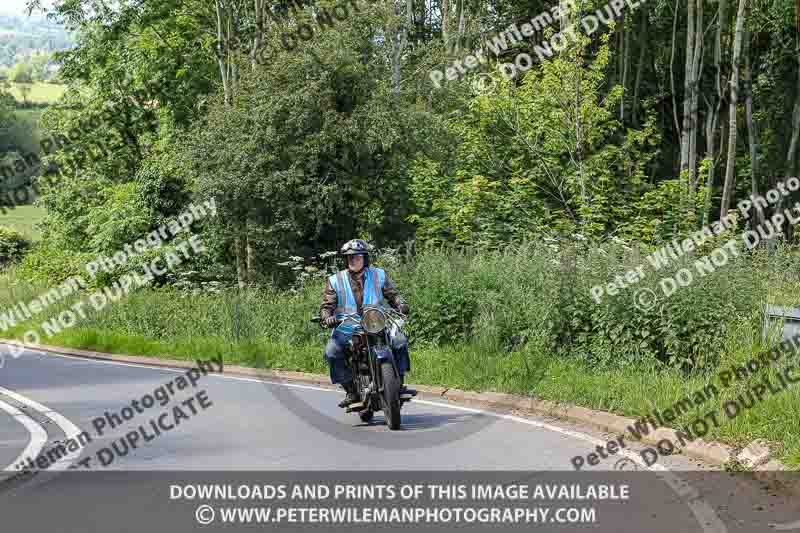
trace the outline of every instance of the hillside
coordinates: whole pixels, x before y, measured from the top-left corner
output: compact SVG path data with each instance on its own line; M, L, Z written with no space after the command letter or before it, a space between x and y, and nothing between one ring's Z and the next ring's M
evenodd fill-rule
M62 26L52 22L41 16L16 16L0 15L0 67L10 68L21 61L25 61L38 54L44 53L49 54L74 46L74 40Z

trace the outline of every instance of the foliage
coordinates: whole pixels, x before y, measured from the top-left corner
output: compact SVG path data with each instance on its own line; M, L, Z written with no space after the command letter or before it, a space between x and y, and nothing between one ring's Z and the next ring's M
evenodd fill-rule
M89 0L64 0L53 5L55 18L78 30L77 46L56 56L69 91L42 118L46 133L65 135L78 128L79 138L46 158L62 170L57 184L44 187L43 245L28 256L21 271L35 279L59 278L77 268L72 259L86 253L107 253L174 214L193 199L216 198L221 216L201 229L212 251L196 263L197 277L229 285L246 269L261 274L251 281L267 291L292 284L295 292L305 291L324 276L318 256L357 235L389 249L416 236L420 255L392 263L421 310L410 325L417 341L434 344L457 341L507 347L534 345L596 364L709 366L719 352L713 341L735 322L749 321L762 284L757 257L740 258L671 297L660 311L635 312L630 289L595 305L589 290L642 263L647 252L697 229L707 200L716 204L720 187L719 149L727 142L708 122L717 101L713 46L703 46L701 127L691 149L707 148L719 138L714 153L700 155L696 171L679 172L683 121L681 60L689 54L679 46L671 54L672 20L678 21L675 42L686 42L685 20L663 1L573 41L512 80L505 79L494 69L523 51L535 56L532 42L520 38L441 90L430 83L430 69L445 68L510 25L547 7L543 2L463 3L465 17L450 13L449 34L432 13L404 13L406 6L381 0L360 6L357 15L325 26L320 17L333 1L291 8L267 23L251 16L249 8L229 20L239 42L229 50L220 43L214 6L198 1L118 2L113 9L91 9ZM752 162L739 134L735 201L791 172L792 112L798 105L795 5L783 0L750 15L748 45L755 82L741 93L755 96L754 128L760 158ZM727 91L733 13L701 22L711 44L717 26L723 35L720 91ZM314 36L288 51L280 45L281 33L297 31L303 23L314 28ZM245 51L260 28L268 60L253 64ZM640 287L658 290L657 278L692 265L680 262L664 272L649 272ZM521 286L535 296L535 303L516 297ZM714 310L730 315L718 323L708 318ZM555 25L536 36L554 40ZM732 117L721 115L716 128L727 128ZM579 6L584 11L601 5L595 0ZM717 180L704 187L713 170ZM748 171L760 168L750 183Z
M415 342L439 344L472 342L498 349L533 343L541 350L579 358L595 366L673 366L684 369L713 367L720 355L719 339L727 335L735 321L718 319L721 315L749 321L749 327L759 327L767 277L765 264L775 264L776 258L768 261L758 253L754 258L733 258L711 275L701 276L692 264L702 256L686 258L656 272L641 252L610 243L592 251L568 241L557 241L547 244L527 244L495 252L424 252L398 270L396 277L413 307L409 328ZM591 296L591 289L638 267L643 268L643 280L614 295L604 295L598 304ZM680 268L689 268L695 273L692 284L679 288L668 298L663 296L663 278L674 277ZM633 304L635 296L643 290L662 296L656 306L646 310Z
M541 64L526 73L519 88L495 76L492 92L467 100L467 109L449 122L451 133L459 139L458 149L445 160L436 160L425 155L419 156L411 170L412 182L410 188L416 211L409 219L418 225L418 238L429 243L455 242L466 245L495 245L580 227L582 234L595 237L608 233L634 213L634 201L642 194L645 168L657 138L654 124L650 121L640 130L624 130L612 114L622 93L615 89L605 96L602 91L608 60L608 47L603 45L587 69L576 69L566 54ZM565 89L577 83L581 88L579 104L564 99ZM584 53L589 42L583 42L573 51L577 54Z
M0 226L0 266L5 266L10 263L19 261L29 249L31 245L30 241L17 231L8 227Z
M689 202L691 209L687 210L687 203L686 192L687 188L686 179L663 180L654 187L647 191L634 201L634 210L621 226L619 233L623 239L658 245L670 242L674 239L681 238L697 228L698 224L697 215L702 212L707 191L702 187Z
M373 20L362 18L337 24L335 32L298 52L278 54L281 58L250 73L244 72L230 108L221 97L209 106L207 118L196 125L187 142L188 159L199 195L218 197L225 222L225 234L232 241L246 229L261 263L272 266L290 254L311 255L316 251L339 247L341 242L361 233L369 233L378 245L409 235L411 229L402 219L407 215L404 166L422 141L415 126L426 118L406 106L403 95L395 95L387 84L388 74L382 48L371 40ZM271 88L279 84L286 89L277 93Z

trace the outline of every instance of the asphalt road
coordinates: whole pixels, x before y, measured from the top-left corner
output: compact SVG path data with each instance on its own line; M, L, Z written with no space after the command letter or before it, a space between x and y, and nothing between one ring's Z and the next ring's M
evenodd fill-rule
M639 492L636 505L616 506L592 527L601 531L764 531L800 529L800 509L793 499L742 476L731 476L682 457L666 457L650 470L636 463L636 448L632 446L628 457L616 455L590 471L574 473L571 457L585 455L610 437L587 428L543 418L500 412L488 412L440 402L415 401L404 406L402 431L389 432L378 413L370 425L336 407L342 394L335 390L224 375L187 375L186 371L98 361L29 351L0 368L0 465L7 465L5 492L0 491L0 520L34 531L55 527L60 531L144 531L153 526L165 531L191 531L202 526L180 514L195 503L178 500L171 502L165 491L178 480L230 482L303 479L329 483L337 480L403 482L424 480L429 473L436 479L466 482L479 475L499 479L602 482L627 476ZM26 480L12 479L16 465L50 456L46 471ZM308 524L287 523L275 530L304 529ZM89 501L96 511L89 523L83 511ZM48 505L54 513L40 513Z

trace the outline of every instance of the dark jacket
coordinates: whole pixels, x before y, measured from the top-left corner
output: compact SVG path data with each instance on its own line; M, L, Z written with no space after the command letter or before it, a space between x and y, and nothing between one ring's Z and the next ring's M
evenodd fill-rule
M323 321L327 318L335 315L337 304L337 294L330 284L330 280L326 280L326 285L323 294L323 300L320 309L320 317ZM364 268L357 275L348 269L348 272L350 284L356 301L358 314L360 315L362 311ZM393 308L398 309L402 304L406 304L399 292L387 273L385 279L383 290L383 296Z

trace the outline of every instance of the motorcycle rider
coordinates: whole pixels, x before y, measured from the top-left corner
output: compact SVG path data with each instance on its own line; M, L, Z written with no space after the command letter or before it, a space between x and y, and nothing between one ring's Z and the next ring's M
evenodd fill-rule
M339 254L346 259L347 268L331 276L327 279L319 314L321 323L327 327L334 328L338 317L344 313L361 315L363 305L380 305L384 299L395 309L407 316L409 307L387 274L381 269L369 266L369 245L362 239L349 240L341 249ZM353 333L353 324L348 321L335 328L325 348L324 356L329 366L332 383L341 385L347 394L345 398L338 407L346 407L359 401L358 393L354 387L352 371L345 363L345 348ZM404 373L411 369L407 339L403 333L398 330L390 339L391 348L400 374L401 396L406 398L416 395L415 391L406 388L403 382Z

